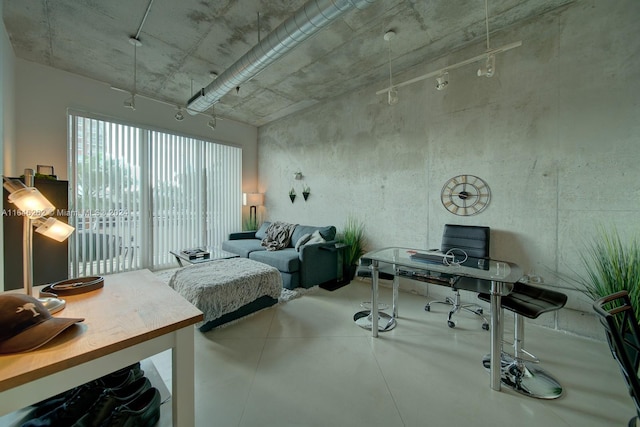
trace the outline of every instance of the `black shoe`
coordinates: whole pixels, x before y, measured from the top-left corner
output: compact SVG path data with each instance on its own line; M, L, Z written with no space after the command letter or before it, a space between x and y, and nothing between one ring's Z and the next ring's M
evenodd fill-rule
M134 378L142 376L143 372L140 367L134 368L129 367L112 374L107 375L78 387L75 388L70 395L66 396L62 403L56 400L43 404L30 414L30 420L22 424L22 427L54 427L68 426L72 425L80 419L98 399L103 391L108 388L117 388L124 387L135 381Z
M151 388L151 384L145 376L136 380L132 383L122 388L104 389L102 393L86 414L85 414L71 427L97 427L107 419L115 408L119 406L125 405L133 400L147 390Z
M123 387L137 379L144 376L144 372L141 368L139 362L104 376L94 381L98 384L106 388ZM63 404L75 394L81 386L79 386L44 400L33 405L34 409L30 414L30 418L37 418L47 413Z
M157 389L152 387L141 394L132 401L124 405L117 407L112 413L110 418L100 425L100 427L152 427L156 425L160 417L160 394Z

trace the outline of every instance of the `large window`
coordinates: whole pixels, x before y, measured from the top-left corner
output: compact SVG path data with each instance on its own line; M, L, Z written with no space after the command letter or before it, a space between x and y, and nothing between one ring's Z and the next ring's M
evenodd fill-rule
M70 223L77 228L70 241L70 258L74 277L111 273L142 268L156 269L175 265L175 260L168 251L196 247L219 246L229 232L240 229L241 207L241 149L225 145L109 121L83 113L69 112L70 178Z

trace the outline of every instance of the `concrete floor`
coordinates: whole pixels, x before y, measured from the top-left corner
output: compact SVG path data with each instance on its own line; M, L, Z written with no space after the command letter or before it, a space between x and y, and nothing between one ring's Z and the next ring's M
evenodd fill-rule
M561 382L566 392L560 399L548 401L528 398L506 389L497 393L489 388L489 377L480 364L481 357L489 351L489 334L480 328L480 320L462 314L455 329L446 327L446 306L435 307L431 314L424 311L425 297L403 292L399 296L400 317L396 328L373 339L368 332L354 325L352 315L360 309L360 302L369 299L370 285L364 282L356 281L334 292L319 289L241 320L232 325L205 333L195 332L196 426L450 426L470 425L485 426L625 426L635 411L618 368L605 342L579 337L533 325L527 325L527 348L542 360L544 368ZM153 358L154 363L170 387L170 353L164 353ZM389 299L389 289L382 288L381 297Z

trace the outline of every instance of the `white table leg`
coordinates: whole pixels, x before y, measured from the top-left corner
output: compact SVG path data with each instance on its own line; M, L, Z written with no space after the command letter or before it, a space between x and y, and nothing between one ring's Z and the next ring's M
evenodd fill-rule
M183 427L191 427L195 426L194 383L194 326L189 326L175 331L175 345L172 352L172 411L173 425Z

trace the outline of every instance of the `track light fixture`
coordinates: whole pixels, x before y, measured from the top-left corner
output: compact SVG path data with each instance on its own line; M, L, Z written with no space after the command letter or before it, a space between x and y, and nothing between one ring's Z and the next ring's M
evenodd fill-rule
M174 116L177 121L181 121L184 120L184 116L182 112L182 108L180 107L179 107L177 112L176 112L175 116Z
M142 44L137 37L129 37L129 43L133 46L134 50L133 63L133 90L130 98L124 101L124 106L131 109L135 111L136 110L135 105L135 100L137 77L137 48L143 45Z
M388 95L388 105L396 105L399 101L398 92L396 87L394 87L392 80L391 55L391 40L395 37L396 33L392 30L388 30L384 35L384 39L388 44L388 50L389 72L389 88L387 93Z
M135 94L131 94L131 97L125 100L123 104L126 108L129 108L135 111L136 110L135 103Z
M449 72L445 71L443 73L439 75L436 79L436 89L440 91L445 89L449 82L448 81L448 73Z
M488 78L492 77L494 75L495 71L495 55L492 54L487 56L484 66L482 66L478 69L477 74L479 77L484 76Z
M495 73L495 58L497 54L502 53L521 46L523 41L514 42L498 48L491 48L490 41L488 4L488 0L485 0L486 49L486 52L468 59L442 68L400 83L392 84L391 79L388 87L377 91L376 95L388 94L390 100L391 98L391 91L430 78L436 77L436 89L443 90L448 83L447 74L448 72L470 64L476 63L484 60L484 64L477 71L478 76L492 77ZM389 40L385 33L385 40Z

